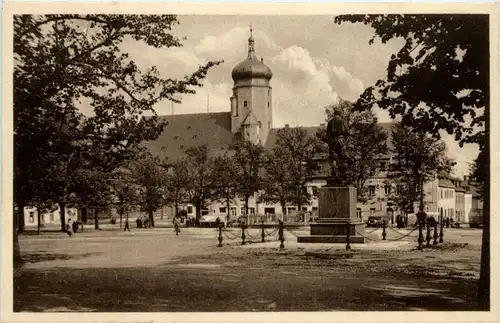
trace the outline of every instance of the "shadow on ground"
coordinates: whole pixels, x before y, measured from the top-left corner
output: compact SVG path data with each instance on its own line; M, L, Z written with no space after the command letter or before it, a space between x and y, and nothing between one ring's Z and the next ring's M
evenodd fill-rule
M50 253L43 252L39 253L33 253L23 256L23 261L26 263L36 263L46 261L60 260L81 259L97 255L102 254L102 252L87 253L79 254L72 254L74 255L63 253Z
M457 279L428 279L401 274L389 275L382 273L355 273L282 267L274 268L247 268L234 263L231 267L218 264L208 264L196 266L161 266L153 268L113 268L30 270L24 269L15 280L14 311L94 311L147 312L204 311L314 311L337 310L366 311L395 310L473 310L474 304L473 297L476 287L475 280Z

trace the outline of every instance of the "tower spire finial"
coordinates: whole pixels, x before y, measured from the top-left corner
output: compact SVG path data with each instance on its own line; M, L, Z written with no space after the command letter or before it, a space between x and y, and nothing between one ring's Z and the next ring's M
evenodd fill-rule
M254 57L255 55L254 43L253 32L253 28L251 23L250 26L250 36L248 40L248 46L249 44L248 53L248 57Z

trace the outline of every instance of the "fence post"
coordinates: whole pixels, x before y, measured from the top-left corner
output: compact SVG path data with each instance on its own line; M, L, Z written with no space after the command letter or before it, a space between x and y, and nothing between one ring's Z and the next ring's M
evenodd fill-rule
M261 242L265 242L265 233L264 220L262 220L261 227L262 231L261 229L262 232L261 233Z
M245 238L246 238L245 234L245 230L246 226L245 223L242 222L241 226L242 230L241 240L242 239L241 245L245 245Z
M219 235L218 240L219 242L218 247L222 247L222 243L223 239L222 234L222 224L219 224Z
M350 242L350 224L348 220L346 223L346 250L350 250L351 249Z
M426 241L426 247L430 247L431 234L430 232L431 228L430 230L430 224L428 220L427 219L426 227L427 225Z
M384 219L382 222L383 229L382 236L382 240L386 240L386 223Z
M433 244L436 245L438 244L438 229L437 222L434 222L434 240Z
M418 245L418 250L422 250L423 249L422 246L424 240L423 236L422 227L422 221L418 221L419 228Z
M280 248L281 249L285 248L284 243L284 225L283 221L280 220L279 225L279 240L281 241Z
M443 243L443 239L444 235L443 229L444 225L442 216L441 215L440 231L439 237L440 235L439 242L442 243Z

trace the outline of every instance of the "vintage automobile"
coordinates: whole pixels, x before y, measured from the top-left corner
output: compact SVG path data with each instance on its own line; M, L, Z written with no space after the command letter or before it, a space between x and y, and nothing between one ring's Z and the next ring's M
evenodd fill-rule
M381 227L382 225L382 220L383 220L381 216L369 216L366 225L368 227Z
M217 225L217 219L219 219L219 222L223 224L223 226L226 226L226 214L218 214L212 213L210 214L204 215L201 217L199 222L201 227L216 227Z

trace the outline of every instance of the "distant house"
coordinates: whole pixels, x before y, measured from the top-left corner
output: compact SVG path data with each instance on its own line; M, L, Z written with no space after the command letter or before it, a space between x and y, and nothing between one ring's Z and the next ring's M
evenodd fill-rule
M49 225L60 226L61 222L60 212L62 212L58 206L55 210L51 210L44 212L40 216L40 223L42 227ZM25 207L24 212L24 221L26 227L38 227L38 220L37 209L34 207ZM67 207L65 211L65 222L67 223L68 219L77 220L79 213L78 208L69 208Z

